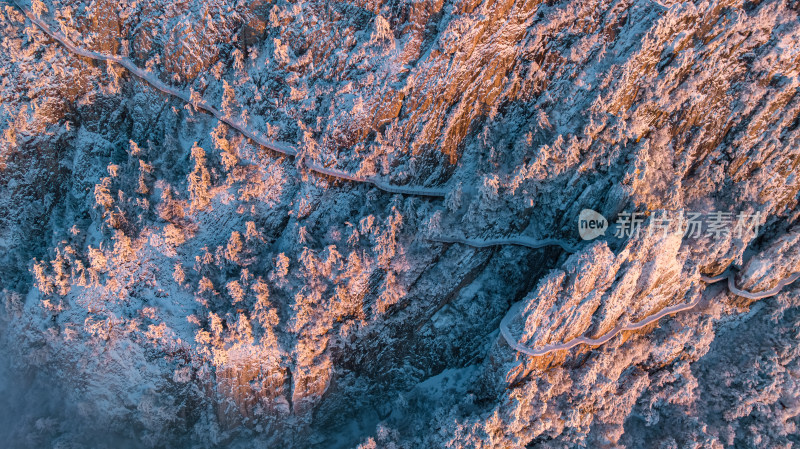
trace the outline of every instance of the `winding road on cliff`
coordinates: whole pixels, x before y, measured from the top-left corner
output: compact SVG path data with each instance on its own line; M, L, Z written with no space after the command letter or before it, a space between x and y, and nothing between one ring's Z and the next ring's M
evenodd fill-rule
M298 151L292 144L274 141L221 112L202 99L194 98L189 94L167 85L154 75L135 65L129 58L105 54L81 48L62 33L52 30L46 23L16 1L12 1L28 19L48 35L73 53L88 58L118 64L159 91L175 97L208 113L254 142L273 151L291 157L298 157ZM577 337L567 342L547 345L540 348L531 348L520 343L511 333L509 326L512 319L516 316L525 301L516 302L501 320L500 331L507 343L518 352L533 356L543 356L556 351L568 350L582 344L591 346L602 345L624 331L632 331L643 328L667 316L694 308L700 302L701 294L693 302L667 307L641 321L624 325L618 325L608 332L596 338ZM434 197L444 197L447 192L447 188L403 186L393 185L374 177L363 177L303 160L302 164L314 173L353 182L369 183L379 189L390 193ZM517 245L536 249L548 246L557 246L569 253L577 252L579 247L557 239L536 240L523 236L485 240L471 239L456 237L430 237L429 240L444 243L457 243L476 248L483 248L502 245ZM788 276L771 289L758 292L749 292L738 288L735 283L735 270L729 269L722 274L714 277L699 276L704 283L714 283L726 280L729 290L736 295L751 299L761 299L775 295L786 286L800 278L800 272Z

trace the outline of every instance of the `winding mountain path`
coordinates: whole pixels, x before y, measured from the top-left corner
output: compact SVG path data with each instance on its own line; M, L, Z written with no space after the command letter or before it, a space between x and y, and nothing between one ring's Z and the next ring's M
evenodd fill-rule
M568 253L572 253L577 252L579 248L557 239L552 239L536 240L526 236L520 236L492 239L468 239L460 237L450 236L430 236L427 240L443 243L458 243L477 248L483 248L504 245L514 245L527 247L536 249L548 246L558 246Z
M727 279L727 284L730 291L739 296L755 300L761 299L773 296L780 292L784 287L796 281L800 276L800 272L794 273L778 282L776 286L771 289L757 292L751 292L738 288L735 283L735 272L732 270L726 270L726 272L714 277L709 277L701 275L700 278L703 282L710 283L715 283Z
M698 295L697 299L691 302L667 307L652 315L637 322L624 325L618 325L606 333L596 338L577 337L567 342L547 345L540 348L532 348L522 344L513 336L509 328L510 322L517 314L525 302L521 301L513 304L501 321L500 326L501 334L509 345L517 351L532 356L542 356L556 351L567 350L582 344L593 346L604 344L622 332L640 329L659 320L664 317L692 309L699 303L702 296ZM570 253L576 252L577 248L569 243L556 239L537 240L524 236L490 239L486 240L447 236L433 236L427 240L443 243L458 243L477 248L505 245L517 245L536 249L548 246L558 246ZM751 292L738 288L735 283L735 270L728 269L721 274L713 277L701 275L700 280L708 284L727 280L728 289L733 293L739 296L751 299L761 299L776 295L786 286L796 281L800 276L800 272L794 273L782 280L774 287L768 290L756 292Z
M501 321L500 328L502 335L511 347L520 352L533 356L542 356L555 351L563 350L567 350L582 344L593 346L604 344L623 331L627 331L640 329L666 316L691 309L699 303L703 295L698 295L697 299L689 303L681 304L665 308L654 314L638 322L625 325L618 325L608 332L597 338L577 337L565 343L546 345L538 349L531 348L521 344L512 336L509 327L510 322L524 303L523 300L515 303Z
M51 29L45 22L15 0L11 0L25 15L28 19L53 39L57 41L72 53L91 59L110 62L120 65L139 78L158 90L193 105L196 109L205 111L254 142L271 150L295 158L298 152L291 143L273 141L258 131L249 128L239 121L222 113L202 99L192 98L192 95L169 86L152 74L137 66L129 58L106 54L85 49L77 45L62 33ZM353 182L368 183L383 191L399 194L434 197L444 197L447 192L445 188L437 188L393 185L374 177L362 177L339 170L323 167L312 162L303 161L303 165L313 172L319 174Z
M111 62L119 65L160 91L193 105L196 109L205 111L254 142L271 150L294 158L299 154L292 144L270 140L258 131L249 128L241 122L222 113L202 99L193 99L191 95L167 85L152 74L135 65L129 58L105 54L85 49L77 45L62 33L51 29L46 23L16 1L12 1L28 19L48 35L73 53L91 59ZM605 343L621 332L640 329L666 316L691 309L699 303L700 297L692 302L668 307L638 322L625 325L619 325L598 338L577 337L565 343L547 345L537 349L531 348L519 343L510 332L509 324L524 302L520 301L513 305L501 321L500 328L501 333L510 346L520 352L533 356L542 356L555 351L570 349L581 344L598 345ZM447 191L443 188L435 188L393 185L374 177L362 177L336 169L323 167L312 162L303 161L303 165L311 171L321 175L354 182L368 183L383 191L401 194L436 197L444 197ZM468 239L457 237L430 237L429 240L444 243L457 243L479 248L503 245L515 245L533 248L541 248L547 246L560 246L565 252L575 253L579 248L566 242L556 239L535 240L528 237L514 237L485 240ZM774 288L759 292L749 292L738 288L735 284L735 274L733 270L727 270L723 274L713 277L700 276L703 282L714 283L727 279L728 288L733 294L752 299L760 299L775 295L783 288L800 278L800 272L793 274L779 282Z

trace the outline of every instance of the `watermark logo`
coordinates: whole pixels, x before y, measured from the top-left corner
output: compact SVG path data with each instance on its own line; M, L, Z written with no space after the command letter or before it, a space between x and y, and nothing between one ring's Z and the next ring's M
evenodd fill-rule
M640 237L644 232L649 237L656 233L661 233L665 236L671 232L677 232L685 238L696 239L706 237L717 239L725 238L729 236L741 238L746 234L752 233L757 235L763 218L760 212L753 214L740 213L736 215L730 212L717 211L710 213L687 212L683 210L673 211L663 211L651 215L641 212L623 212L619 214L616 223L609 225L605 217L597 212L590 209L583 209L580 213L578 219L578 228L580 236L583 240L592 240L604 234L613 227L613 237L618 238Z
M579 234L583 240L592 240L602 235L604 235L608 227L608 222L604 216L594 210L588 209L583 209L580 213L578 218L579 230Z

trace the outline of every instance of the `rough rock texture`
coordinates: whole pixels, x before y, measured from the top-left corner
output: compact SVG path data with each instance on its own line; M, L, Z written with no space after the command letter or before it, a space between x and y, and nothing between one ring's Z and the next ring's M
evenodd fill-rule
M800 215L798 211L800 148L800 8L795 1L430 1L308 2L144 1L131 3L34 0L0 9L0 285L4 307L0 332L3 342L1 431L11 447L632 447L794 447L800 443L798 389L800 286L791 283L770 299L749 300L700 279L736 266L735 286L753 292L769 290L800 269ZM657 216L687 212L757 215L758 230L683 237L678 229L580 243L576 217L587 207L613 221L623 213L641 212L651 226ZM297 159L274 154L182 100L164 94L119 66L75 55L24 17L20 5L87 50L127 56L155 78L205 101L254 130L297 147ZM636 323L668 307L698 301L697 306L593 347L583 345L535 358L518 352L498 332L500 321L517 300L523 304L509 325L519 342L533 348L603 334L622 323ZM395 185L445 188L445 199L387 193L373 186L314 174L302 161L363 176L380 175ZM437 234L486 239L522 235L580 246L573 255L556 246L478 248L426 239Z

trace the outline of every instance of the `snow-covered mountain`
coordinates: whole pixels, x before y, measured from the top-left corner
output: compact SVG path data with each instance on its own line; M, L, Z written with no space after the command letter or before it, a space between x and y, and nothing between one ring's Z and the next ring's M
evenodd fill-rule
M800 228L800 2L783 0L709 2L468 0L310 1L13 0L0 7L0 295L4 306L0 312L0 439L3 447L572 448L651 448L796 447L800 440ZM605 230L584 241L583 217L597 217Z

